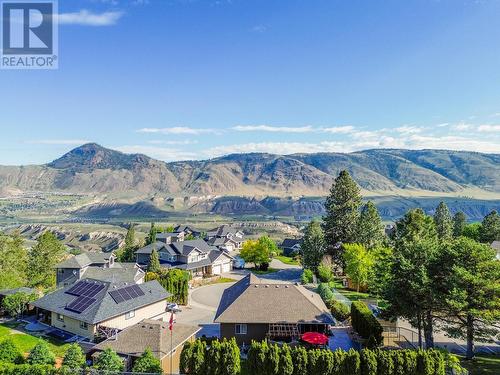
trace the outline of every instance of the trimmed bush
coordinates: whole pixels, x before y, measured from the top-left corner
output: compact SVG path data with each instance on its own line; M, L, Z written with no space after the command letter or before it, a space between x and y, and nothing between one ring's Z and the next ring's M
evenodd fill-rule
M377 355L374 351L365 349L363 349L360 354L361 368L361 375L377 375L377 370L378 366L377 359Z
M348 319L350 315L350 311L349 307L345 304L337 300L333 299L329 301L328 306L329 307L332 314L335 319L342 322Z
M327 283L333 281L334 277L332 269L330 266L324 264L320 264L317 269L317 275L321 282Z
M371 311L366 304L360 301L354 301L351 306L351 320L353 328L356 332L364 338L369 339L371 335L379 345L382 343L383 339L382 335L383 329L381 325L378 320L374 317Z
M16 364L20 364L24 363L24 359L23 354L20 349L19 349L11 338L7 338L0 343L0 362L12 363Z
M10 363L0 363L0 375L55 375L58 373L54 366L48 365L34 365L24 364L18 365Z
M313 281L313 271L309 269L304 269L304 270L301 276L301 283L304 284L312 283Z
M317 292L326 304L328 304L334 297L333 293L331 289L327 283L321 283L318 285Z

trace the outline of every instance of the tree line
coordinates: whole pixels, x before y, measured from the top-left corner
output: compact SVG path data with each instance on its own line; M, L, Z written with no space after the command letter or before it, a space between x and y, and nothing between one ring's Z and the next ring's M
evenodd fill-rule
M490 244L496 240L500 240L500 216L494 211L485 216L481 223L468 223L465 215L461 211L452 216L444 201L440 203L431 217L418 208L409 210L396 224L390 236L384 235L384 227L376 206L369 201L363 205L359 188L347 171L342 171L335 180L325 204L326 212L322 222L314 221L307 226L302 243L302 261L304 266L325 282L325 259L331 258L338 273L345 273L358 288L367 287L369 292L383 300L387 306L382 313L389 319L405 318L418 330L420 346L424 340L427 348L434 348L434 332L436 328L444 330L449 336L463 338L467 341L467 357L472 358L474 354L474 344L476 340L492 340L498 333L498 322L500 318L500 265ZM311 278L306 274L305 281Z

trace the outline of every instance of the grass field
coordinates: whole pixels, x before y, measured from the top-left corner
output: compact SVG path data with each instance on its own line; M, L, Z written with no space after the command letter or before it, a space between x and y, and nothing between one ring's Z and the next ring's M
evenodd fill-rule
M293 258L286 256L282 255L278 255L278 256L273 257L285 264L292 265L300 265L300 263L296 260Z
M500 374L500 355L483 355L477 356L474 360L468 361L461 357L461 365L469 371L471 375L493 375Z
M0 324L0 342L7 338L11 338L18 347L22 352L27 353L39 342L40 338L27 334L21 333L17 333L10 328L11 324ZM50 350L51 349L57 357L63 357L69 345L70 344L65 344L53 339L49 339L45 340L49 343Z

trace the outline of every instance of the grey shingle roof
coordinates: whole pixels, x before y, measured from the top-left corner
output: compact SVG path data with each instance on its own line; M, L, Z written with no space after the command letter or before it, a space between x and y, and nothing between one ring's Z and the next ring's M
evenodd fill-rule
M301 244L302 240L300 239L295 239L287 238L285 239L284 239L281 245L281 247L286 248L290 248L297 244Z
M94 253L88 252L89 253L84 253L74 256L59 263L54 268L83 268L88 266L92 264L104 264L108 262L113 253L109 253L99 252Z
M128 355L136 357L140 356L146 348L150 348L154 356L160 360L171 352L171 338L173 350L177 348L198 332L201 328L193 326L175 323L172 332L168 328L170 323L161 321L148 319L129 327L118 333L117 337L110 338L96 345L93 349L98 350L103 350L109 347L120 354Z
M95 297L97 301L86 310L79 314L64 308L75 299L75 296L65 293L65 292L74 285L59 289L52 293L48 294L36 301L32 303L34 306L70 317L92 324L96 324L135 309L155 303L164 300L171 295L155 280L138 285L145 295L117 304L108 292L127 286L123 283L119 283L111 284L110 282L91 279L81 279L105 285L103 289Z
M141 248L136 251L136 254L151 254L154 247L157 251L166 251L168 246L164 242L158 241L148 245Z
M329 310L319 296L299 285L289 284L268 284L254 275L249 274L231 287L225 290L222 297L215 316L215 322L220 323L315 323L333 324L334 320Z
M134 284L144 276L144 272L140 269L136 268L124 268L120 267L114 268L110 268L90 267L83 273L83 278L87 278L105 281L108 281L114 283L125 283Z
M187 255L195 248L199 249L202 252L209 252L216 249L216 248L210 245L205 241L201 239L193 239L195 240L190 240L175 242L167 245L167 244L158 241L153 244L148 245L136 251L136 254L151 254L154 247L159 252L167 252L172 255Z

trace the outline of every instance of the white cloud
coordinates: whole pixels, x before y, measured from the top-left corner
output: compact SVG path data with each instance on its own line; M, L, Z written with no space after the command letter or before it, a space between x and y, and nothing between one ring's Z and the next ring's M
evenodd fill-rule
M480 132L492 132L496 133L496 132L500 133L500 125L481 125L476 129Z
M115 150L120 151L126 153L138 153L147 155L151 157L165 161L187 160L191 160L196 159L198 154L184 150L181 150L173 148L167 148L151 146L131 145L126 145L124 146L114 147Z
M212 133L217 133L217 131L213 129L205 129L185 127L181 126L176 127L162 128L142 128L137 131L142 133L163 134L177 134L175 135L184 134L196 135Z
M453 125L453 129L456 130L460 131L469 130L472 126L472 125L463 122Z
M404 134L414 134L422 132L424 128L415 126L404 125L406 126L399 127L394 129L399 133Z
M355 128L352 126L340 126L336 127L322 128L321 130L328 133L339 134L348 134L354 132Z
M275 132L296 133L304 133L313 132L314 128L310 126L295 127L281 126L257 125L240 125L238 126L234 126L232 129L236 131L243 132L261 132L259 131L268 132Z
M32 144L36 144L55 145L82 145L90 142L88 140L78 139L43 139L39 140L30 140L25 143Z
M91 26L108 26L115 25L117 22L124 14L122 11L111 11L100 13L93 13L87 10L83 9L77 12L68 13L64 13L57 15L59 24L65 24Z
M196 144L199 142L196 140L151 140L147 142L151 144L156 144L175 145L191 145Z

